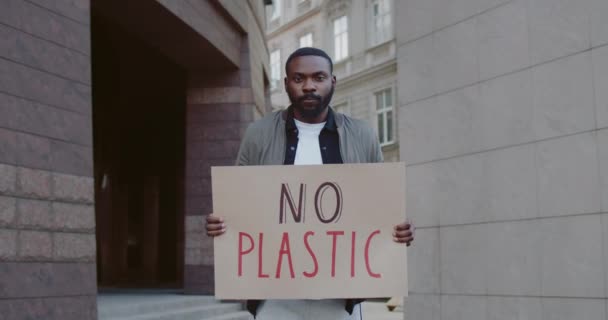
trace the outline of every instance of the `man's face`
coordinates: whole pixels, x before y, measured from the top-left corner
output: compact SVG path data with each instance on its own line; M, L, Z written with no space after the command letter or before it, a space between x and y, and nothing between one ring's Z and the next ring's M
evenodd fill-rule
M297 57L291 60L287 69L287 75L285 79L285 87L290 100L295 109L295 112L305 120L316 120L328 106L331 100L334 90L336 79L331 75L330 64L328 60L322 57L312 55Z

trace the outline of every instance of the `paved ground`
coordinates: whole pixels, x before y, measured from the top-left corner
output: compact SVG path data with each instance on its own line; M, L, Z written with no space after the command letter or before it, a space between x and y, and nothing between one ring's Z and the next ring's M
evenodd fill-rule
M362 306L363 316L363 320L404 320L403 308L401 306L397 307L394 311L390 312L387 308L385 302L375 301L365 301Z
M186 296L169 292L165 293L158 291L151 294L146 294L136 291L130 293L120 291L115 293L102 293L97 296L100 319L112 319L112 312L122 308L132 309L133 315L141 313L145 306L149 307L153 305L153 309L160 309L165 310L174 309L178 311L182 308L197 305L211 304L216 302L212 296ZM393 312L387 310L386 303L386 299L376 299L367 301L362 304L363 320L404 320L403 309L400 305ZM177 315L174 319L181 319Z

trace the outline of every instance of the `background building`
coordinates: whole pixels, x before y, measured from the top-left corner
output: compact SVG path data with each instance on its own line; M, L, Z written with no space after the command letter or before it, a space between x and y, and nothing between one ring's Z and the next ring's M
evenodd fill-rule
M275 109L287 107L290 103L284 89L285 63L288 56L299 47L310 46L322 49L330 55L334 62L334 73L338 79L332 105L338 111L360 119L368 120L377 130L386 161L399 161L398 131L396 125L397 113L397 72L394 5L394 0L367 0L361 1L339 0L273 0L273 5L267 7L267 27L266 32L270 57L271 74L270 79L272 104Z
M399 86L399 136L402 160L407 163L408 211L418 226L415 245L409 251L410 293L405 309L407 320L556 319L607 319L608 216L608 1L527 0L470 1L466 0L396 0Z
M212 241L203 235L204 214L211 213L210 165L233 165L244 127L269 109L268 55L264 40L264 1L84 0L70 1L7 0L0 3L0 203L0 319L96 319L96 296L99 288L179 288L191 293L213 293Z

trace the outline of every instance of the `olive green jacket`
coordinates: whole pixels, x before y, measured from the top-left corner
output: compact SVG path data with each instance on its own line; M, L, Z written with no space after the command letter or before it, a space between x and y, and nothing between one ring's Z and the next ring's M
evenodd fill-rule
M287 111L283 110L274 112L251 124L246 131L241 144L236 161L236 165L280 165L284 163L287 139L286 134L286 117ZM378 139L375 132L367 123L347 116L334 111L334 116L339 136L340 153L344 163L371 163L384 162Z

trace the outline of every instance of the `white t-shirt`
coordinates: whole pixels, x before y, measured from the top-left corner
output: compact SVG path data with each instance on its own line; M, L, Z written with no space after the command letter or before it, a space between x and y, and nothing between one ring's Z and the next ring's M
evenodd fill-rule
M345 300L341 299L308 300L304 299L292 300L274 300L270 299L263 302L259 309L256 319L263 320L362 320L361 304L354 306L352 315L348 314L345 309ZM298 132L298 142L294 164L297 165L314 165L323 164L319 142L319 135L326 123L312 124L302 122L294 119Z
M298 142L294 164L297 165L308 165L323 164L319 142L319 135L325 125L325 122L314 124L305 123L294 119L296 126L298 129Z

